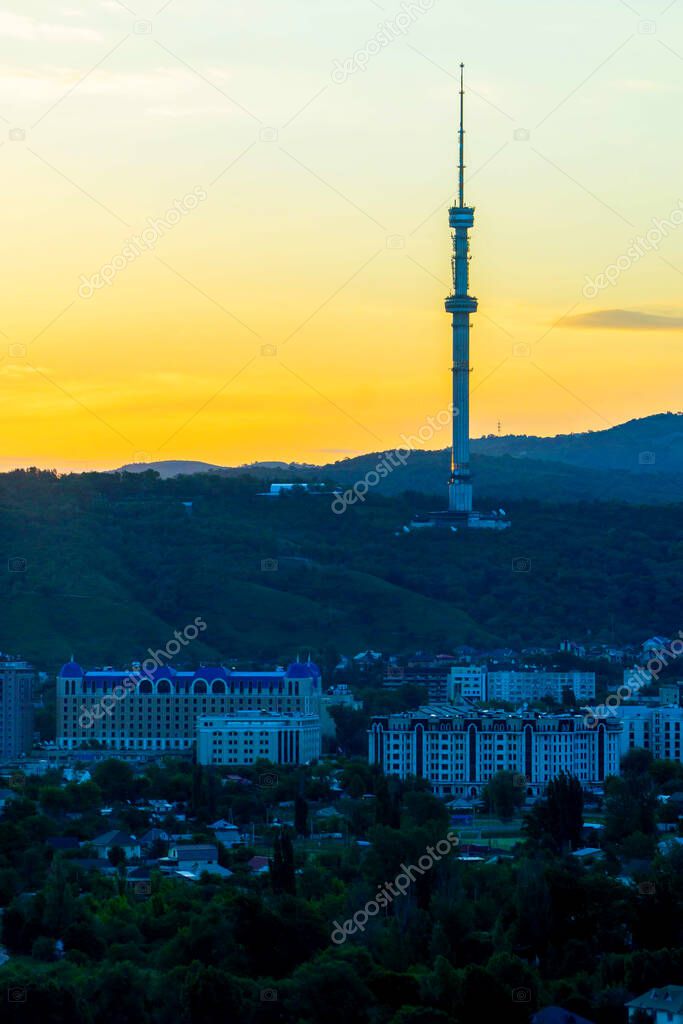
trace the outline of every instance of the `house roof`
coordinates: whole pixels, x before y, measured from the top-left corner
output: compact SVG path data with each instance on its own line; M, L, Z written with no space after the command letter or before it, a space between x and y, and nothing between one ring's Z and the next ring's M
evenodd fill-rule
M139 845L135 838L124 832L119 830L111 830L97 837L90 841L93 846L100 847L105 847L117 845L122 847Z
M155 828L151 828L141 837L140 842L148 844L152 843L156 840L168 840L168 833L163 830Z
M532 1024L594 1024L585 1018L571 1012L560 1007L551 1006L541 1010L532 1017Z
M249 860L248 863L249 868L254 871L260 871L268 868L269 862L267 857L256 855Z
M213 845L203 844L190 844L186 845L177 845L174 847L177 852L177 859L180 861L196 861L217 859L218 854L217 847Z
M680 1014L683 1010L683 986L671 985L665 987L655 988L626 1004L629 1007L650 1010L662 1010L672 1013Z

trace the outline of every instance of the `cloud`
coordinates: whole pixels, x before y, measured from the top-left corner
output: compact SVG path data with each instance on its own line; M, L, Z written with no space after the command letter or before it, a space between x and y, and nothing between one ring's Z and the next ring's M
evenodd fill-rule
M62 42L75 41L98 41L104 37L99 32L93 29L74 26L42 22L32 17L6 12L0 12L0 37L23 41L37 41L35 40Z
M667 316L648 313L636 310L631 310L611 309L613 310L602 310L565 318L561 321L560 326L567 327L602 329L640 330L683 330L683 316Z

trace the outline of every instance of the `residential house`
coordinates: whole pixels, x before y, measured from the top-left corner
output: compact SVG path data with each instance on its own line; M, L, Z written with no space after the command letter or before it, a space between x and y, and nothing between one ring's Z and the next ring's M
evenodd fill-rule
M653 1024L683 1024L683 986L671 985L658 988L654 988L626 1004L629 1022L637 1019L638 1010L649 1015Z
M107 832L84 844L93 846L96 850L98 859L107 860L110 852L113 848L118 847L122 849L125 855L127 860L140 858L141 854L141 849L139 841L125 832L118 830L113 830Z

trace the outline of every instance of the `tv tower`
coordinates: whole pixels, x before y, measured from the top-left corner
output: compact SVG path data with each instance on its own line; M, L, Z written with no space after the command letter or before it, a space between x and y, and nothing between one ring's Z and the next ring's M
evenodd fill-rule
M460 64L460 86L459 172L458 203L449 209L449 225L453 232L453 246L452 267L453 293L446 299L445 308L452 316L452 364L453 426L451 469L449 480L449 511L467 517L472 513L472 486L470 478L469 411L470 341L470 316L478 310L477 299L469 295L469 232L474 226L474 208L464 204L464 65Z
M473 511L470 465L469 403L470 363L470 316L478 310L478 300L469 294L469 232L474 226L474 207L465 204L464 171L464 65L460 64L460 108L458 192L457 201L449 210L449 224L452 231L453 254L452 259L452 293L445 299L445 309L452 317L452 423L451 469L448 484L448 510L425 514L416 514L412 526L445 526L457 531L461 527L504 529L511 525L503 510L484 514Z

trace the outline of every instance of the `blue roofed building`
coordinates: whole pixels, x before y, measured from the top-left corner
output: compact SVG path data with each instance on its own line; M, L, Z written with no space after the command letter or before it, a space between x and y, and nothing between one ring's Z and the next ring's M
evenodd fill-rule
M86 747L93 741L105 749L136 752L189 752L194 748L197 718L201 715L228 715L243 711L265 711L286 714L320 715L322 683L320 669L312 662L297 662L265 672L227 669L222 666L205 666L192 670L177 670L167 665L144 662L129 669L85 669L73 660L63 666L57 676L57 747L68 750Z

